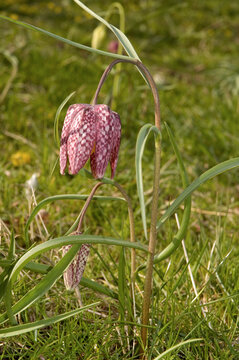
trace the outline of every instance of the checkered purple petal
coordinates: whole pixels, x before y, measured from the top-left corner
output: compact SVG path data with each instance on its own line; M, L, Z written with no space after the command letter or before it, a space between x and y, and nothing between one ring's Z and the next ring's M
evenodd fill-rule
M113 112L112 110L111 115L114 121L114 126L113 139L111 153L110 158L111 174L111 178L113 178L115 174L115 171L117 166L118 158L118 154L120 145L121 131L121 123L119 115L115 112Z
M80 249L80 250L75 257L72 262L64 273L63 276L65 285L67 290L72 290L76 288L80 282L81 278L82 278L87 260L90 250L90 245L88 244L83 244ZM67 245L62 248L63 252L63 255L65 255L71 247L73 245Z
M69 173L73 174L77 174L82 167L83 167L89 158L95 143L96 139L96 117L92 106L88 105L89 106L83 108L75 115L70 127L68 135L67 148L67 153L69 161Z
M96 142L95 151L91 155L91 167L92 173L95 178L103 178L107 165L109 161L111 152L113 136L114 128L114 121L111 115L111 111L107 105L95 105L94 108L97 120L97 127Z
M60 172L63 176L64 174L67 163L67 140L68 142L70 128L73 120L76 115L76 113L88 105L84 104L73 104L68 108L64 122L62 131L61 135L60 154Z
M77 106L77 104L73 104L75 105L71 105L68 109L64 121L62 132L61 135L60 154L60 172L63 176L64 174L67 162L67 142L69 129L73 117L72 116Z

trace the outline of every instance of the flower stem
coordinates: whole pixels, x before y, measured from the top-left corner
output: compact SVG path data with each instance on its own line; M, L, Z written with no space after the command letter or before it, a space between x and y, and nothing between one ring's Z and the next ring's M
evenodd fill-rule
M147 263L146 274L144 288L144 294L142 312L142 325L147 325L142 327L141 334L143 348L146 348L148 330L147 327L149 320L150 296L151 298L152 286L153 262L155 251L157 237L156 224L158 212L159 185L160 173L160 156L161 154L160 139L155 137L155 162L154 171L153 194L152 198L151 219L149 242L149 253ZM93 105L95 105L100 91L103 84L114 65L121 62L130 63L138 67L139 69L144 75L151 89L154 98L155 110L155 125L160 131L160 105L158 93L157 88L152 76L148 70L141 62L137 60L125 59L117 59L112 62L106 69L103 74L98 85L93 101ZM140 352L141 359L145 358L144 357L142 348Z
M142 325L148 325L149 319L149 314L150 300L152 289L152 284L153 264L157 239L157 230L156 230L158 210L159 187L160 171L160 164L161 146L159 137L155 138L155 157L154 176L153 193L151 213L151 224L150 229L149 248L148 260L147 258L146 274L144 286L144 293L142 313ZM148 328L143 326L141 329L141 335L143 346L145 347L147 342L147 338Z
M100 182L96 184L91 191L91 192L85 203L83 209L82 207L81 215L80 217L78 226L76 231L75 234L80 234L82 233L81 229L84 217L85 214L92 199L97 189L102 185L104 185L104 183L102 182Z
M139 69L145 76L152 91L153 97L154 97L155 111L155 127L156 125L160 131L160 105L158 93L157 88L152 76L148 70L141 62L137 60L125 59L116 59L108 65L103 74L100 80L95 94L93 100L92 105L95 105L97 102L98 96L102 86L104 83L111 70L114 66L115 65L119 63L130 63L134 65L139 68Z

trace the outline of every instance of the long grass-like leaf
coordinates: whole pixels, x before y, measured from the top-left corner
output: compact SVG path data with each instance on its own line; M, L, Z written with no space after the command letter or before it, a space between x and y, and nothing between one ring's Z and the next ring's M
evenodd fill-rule
M86 200L90 196L89 195L69 194L64 194L62 195L57 195L49 197L44 199L40 202L38 204L33 210L29 217L25 226L24 234L26 243L29 244L29 236L28 232L30 225L34 218L41 209L42 208L48 204L54 201L61 200ZM94 195L93 200L100 200L105 201L110 200L114 201L116 200L125 201L125 199L120 197L102 196L95 196Z
M118 271L118 291L120 310L120 317L122 321L124 320L125 306L125 259L124 248L122 248L120 253Z
M0 300L2 300L2 298L3 298L5 294L6 288L7 283L12 270L13 264L12 266L8 266L4 269L0 275Z
M201 341L203 340L202 338L198 338L196 339L190 339L182 342L174 346L173 346L165 351L155 358L153 359L156 360L164 359L166 355L179 348L190 343Z
M219 164L218 164L205 172L201 175L188 186L175 200L169 207L161 218L157 224L157 229L158 231L165 222L177 209L182 203L182 202L190 196L198 187L207 181L229 170L231 170L239 166L239 157L238 157L223 162Z
M147 240L147 232L146 213L145 208L144 193L143 186L142 165L142 158L145 146L145 144L150 133L152 131L157 135L161 134L160 133L157 127L152 125L153 124L145 124L140 130L140 131L137 138L136 147L135 159L136 173L136 178L137 188L139 199L140 204L142 221L144 230L145 237Z
M21 26L28 29L37 31L44 34L56 39L57 40L68 44L69 45L94 53L101 55L103 55L115 58L125 59L129 59L129 57L127 56L121 55L92 48L76 42L70 40L50 32L36 26L27 23L22 21L15 20L6 16L0 14L0 18L8 21ZM133 56L131 60L135 59Z
M118 295L113 291L98 283L89 279L82 277L80 284L81 285L88 288L100 293L104 294L110 297L117 299ZM29 261L30 262L26 264L24 268L25 270L29 270L33 272L43 274L47 274L53 267L50 265L43 264ZM5 278L6 278L10 275L13 264L8 272L5 272L7 271L1 273L0 278L0 300L2 295L1 287L3 283ZM4 263L2 259L2 261L0 261L0 266L7 268L12 264L11 262L7 260Z
M120 239L106 238L97 236L85 235L73 235L49 240L32 248L20 258L13 268L7 284L5 297L8 316L14 324L14 315L17 310L11 307L11 291L13 284L21 270L35 257L42 253L61 246L70 244L75 246L72 247L60 261L44 278L39 285L39 287L29 294L29 298L27 295L18 302L18 306L22 309L26 308L46 292L62 274L80 248L83 243L94 244L101 244L122 246L147 251L147 250L142 244L124 241ZM0 317L0 322L5 320L6 316L4 318Z
M163 260L170 256L178 247L186 234L190 219L191 211L191 198L190 196L185 199L184 204L184 211L182 219L180 228L177 233L173 238L172 242L159 254L154 257L154 264L158 263ZM166 128L172 145L178 162L181 177L183 185L186 188L189 184L187 173L184 165L182 157L180 153L173 135L169 126L165 123Z
M53 269L48 272L48 273L34 289L29 291L26 295L22 297L18 303L12 308L11 294L13 285L15 280L18 273L15 269L16 269L18 264L22 258L16 263L8 280L5 291L5 301L7 313L7 316L10 320L11 324L16 324L16 321L14 315L20 311L22 311L28 307L36 301L48 291L62 274L66 269L73 259L79 250L81 245L77 244L77 245L72 246L69 250L64 256L56 265ZM23 257L28 254L32 250L29 250ZM5 321L6 316L4 313L3 318Z
M74 310L66 313L49 318L38 321L32 323L28 323L0 330L0 338L4 338L14 336L21 335L25 333L45 327L77 315L87 309L93 306L99 305L99 301Z
M147 248L142 244L138 242L131 242L120 239L90 235L86 235L82 234L83 235L77 235L65 236L57 238L51 239L32 248L23 255L18 261L15 265L13 269L10 277L13 282L16 278L20 271L24 268L27 263L37 256L52 249L61 247L65 245L81 245L85 243L90 244L96 244L113 245L126 247L133 248L147 252Z
M48 291L54 284L56 278L58 275L56 271L55 271L50 274L42 279L38 284L25 295L15 304L13 305L11 310L13 316L23 311L30 306ZM80 284L81 285L90 289L94 291L108 296L112 298L117 299L118 297L116 293L102 285L94 281L82 277ZM66 259L61 259L56 266L58 267L58 272L62 273L67 266ZM3 313L5 314L0 315L0 323L5 322L8 318L7 312ZM30 262L23 268L35 271L34 266L32 266L33 262ZM1 282L0 290L0 294L4 295L4 287L6 287L6 283ZM48 270L49 266L42 264L34 264L38 266L40 265L45 266L45 271L50 270ZM72 259L74 256L72 253Z
M94 17L103 24L111 30L117 38L129 56L129 58L137 60L141 61L138 55L133 46L125 34L119 29L97 14L86 6L85 4L78 0L74 0L74 2L87 12L92 16ZM149 85L148 81L144 73L137 66L137 69L140 73L144 79L147 84ZM122 58L123 55L118 55L119 58Z
M106 287L96 282L91 280L84 277L83 276L80 282L80 286L81 285L88 288L93 290L94 291L108 296L115 299L118 299L118 297L117 293Z
M75 93L75 91L73 92L67 96L64 100L60 105L57 110L55 117L54 126L54 137L57 148L60 148L60 144L59 129L59 119L61 112L63 108L70 99Z
M10 243L9 250L7 260L11 260L10 261L14 260L15 256L15 236L14 231L11 232Z
M85 5L85 4L78 0L74 0L74 2L87 12L92 16L109 28L114 34L120 42L129 56L135 59L140 60L134 48L129 40L123 32L108 22L103 18L94 12Z
M3 103L4 100L8 93L15 78L17 74L18 68L18 59L7 51L1 51L0 49L0 51L10 63L12 66L12 70L10 75L1 93L0 94L0 104Z
M191 197L189 197L184 201L184 206L185 206L182 220L180 228L177 233L173 238L172 242L159 254L154 257L154 264L158 263L163 260L170 256L177 248L180 244L182 240L185 236L189 223L191 210ZM175 140L169 126L165 123L166 128L173 148L178 162L181 177L182 181L184 187L187 187L189 184L187 173L184 165L183 160L178 148ZM146 263L144 263L136 270L139 271L146 267Z

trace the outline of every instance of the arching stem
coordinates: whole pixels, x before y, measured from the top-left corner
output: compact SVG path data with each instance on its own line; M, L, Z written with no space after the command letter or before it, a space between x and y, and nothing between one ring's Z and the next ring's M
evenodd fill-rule
M157 88L152 76L148 70L141 62L137 60L125 59L116 59L109 64L105 70L100 80L95 94L91 105L95 105L97 102L98 96L102 86L104 83L107 77L114 66L119 63L130 63L134 65L139 68L139 69L145 76L149 84L154 98L155 110L155 127L156 125L160 131L160 105L158 93Z
M153 191L151 213L151 220L149 242L149 253L147 263L146 274L144 288L144 294L142 312L142 325L147 325L142 327L141 334L143 348L145 348L147 343L147 335L148 331L147 326L149 321L149 317L150 299L152 291L153 262L155 251L157 236L156 226L158 211L159 186L160 172L160 158L161 152L160 139L155 139L155 159L154 174ZM102 76L98 85L93 101L93 105L97 104L97 99L102 86L114 65L122 62L126 63L130 63L138 67L138 68L144 75L151 89L153 95L155 108L155 125L160 131L160 105L158 93L157 88L152 76L148 70L141 62L137 60L125 59L116 59L107 67ZM143 360L144 356L141 349L141 357Z
M82 233L81 229L84 217L85 214L92 199L96 191L100 186L104 185L104 183L102 182L100 182L96 184L91 191L91 192L85 203L83 208L82 209L81 214L78 225L77 229L75 233L77 234L81 234Z

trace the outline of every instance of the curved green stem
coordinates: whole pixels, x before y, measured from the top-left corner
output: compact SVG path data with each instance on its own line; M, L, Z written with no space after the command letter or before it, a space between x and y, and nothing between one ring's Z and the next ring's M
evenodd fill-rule
M149 251L144 288L144 293L142 313L142 325L148 325L149 317L150 300L152 289L152 284L153 264L156 244L157 236L157 228L156 230L157 222L159 190L160 166L161 145L160 138L155 138L155 163L154 172L153 193L152 200L151 217L151 221L149 241ZM118 59L109 64L102 76L98 85L93 101L93 105L97 104L97 99L102 86L114 65L122 62L126 63L130 63L138 67L138 68L144 75L151 89L154 98L155 110L155 125L160 131L160 105L158 93L157 88L152 76L148 70L141 62L137 60L123 59ZM142 326L141 335L143 347L144 349L146 345L148 330L146 326ZM140 352L143 359L143 354L142 348Z
M152 76L148 70L139 60L127 59L116 59L108 65L108 66L105 70L99 82L92 104L94 105L97 103L97 99L102 86L104 83L107 77L114 66L119 63L130 63L136 66L145 76L151 89L154 98L155 110L155 125L160 131L160 105L158 93L157 88Z
M142 313L142 325L148 325L149 320L149 316L150 300L152 289L152 284L153 264L156 245L157 239L157 231L156 227L157 225L158 205L159 191L160 169L161 143L160 137L155 137L155 157L154 174L153 193L151 213L150 238L149 236L149 252L147 261L146 274L144 286L144 293ZM147 340L148 328L143 326L141 330L141 334L142 342L145 349Z
M77 226L76 234L81 234L81 227L83 222L84 216L93 197L96 191L100 186L104 185L104 183L102 182L98 182L93 188L87 200L84 205L83 210L82 208L81 215L79 221L78 228Z

